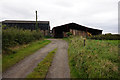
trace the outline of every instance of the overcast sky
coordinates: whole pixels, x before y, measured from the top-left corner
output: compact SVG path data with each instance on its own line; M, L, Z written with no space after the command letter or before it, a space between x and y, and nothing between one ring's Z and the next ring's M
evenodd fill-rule
M118 1L120 0L0 0L0 21L7 20L35 20L35 12L37 9L38 13L38 20L45 21L50 21L50 23L51 29L56 26L57 26L69 23L74 22L78 24L86 26L91 28L102 29L103 31L103 33L118 33Z

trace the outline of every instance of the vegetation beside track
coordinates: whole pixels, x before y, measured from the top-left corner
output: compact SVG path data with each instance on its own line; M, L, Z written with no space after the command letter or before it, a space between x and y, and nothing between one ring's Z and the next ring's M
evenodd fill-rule
M21 47L16 49L12 49L13 53L9 54L4 54L2 58L2 70L4 71L18 62L28 56L32 54L36 51L43 47L52 41L46 40L41 40L43 41L38 41L32 42L28 44L27 43L27 47L26 45L22 46Z
M68 55L69 53L69 62L70 68L71 78L120 78L119 76L119 72L118 67L120 64L119 65L118 48L118 44L119 46L118 41L120 40L95 40L87 39L85 42L85 47L84 44L84 39L80 37L74 37L70 38L65 38L66 42L67 40L69 44Z

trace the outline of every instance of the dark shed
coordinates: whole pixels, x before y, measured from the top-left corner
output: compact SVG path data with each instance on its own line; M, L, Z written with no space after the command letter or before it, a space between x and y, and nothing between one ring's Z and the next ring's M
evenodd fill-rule
M36 28L35 29L36 21L29 21L15 20L4 20L6 21L2 21L2 25L6 25L10 27L15 27L16 26L18 28L27 29L31 30L35 30ZM41 31L42 33L43 31L44 35L48 35L50 32L50 28L49 21L37 21L38 25L38 27Z
M102 34L102 30L95 29L86 27L75 23L69 23L67 24L55 27L52 29L53 35L54 37L59 38L60 36L60 38L68 36L65 34L68 32L70 32L74 35L87 36L89 34L93 35L97 35Z

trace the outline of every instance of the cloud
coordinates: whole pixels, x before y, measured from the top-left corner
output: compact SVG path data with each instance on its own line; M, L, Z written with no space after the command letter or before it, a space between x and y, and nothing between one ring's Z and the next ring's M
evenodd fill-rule
M0 0L0 21L2 21L8 19L26 20L35 20L35 10L39 11L38 12L38 19L42 21L43 20L51 21L50 22L51 29L56 26L72 22L76 22L76 23L90 27L99 29L103 29L104 33L110 32L113 33L117 33L118 31L118 22L117 24L118 18L118 0Z

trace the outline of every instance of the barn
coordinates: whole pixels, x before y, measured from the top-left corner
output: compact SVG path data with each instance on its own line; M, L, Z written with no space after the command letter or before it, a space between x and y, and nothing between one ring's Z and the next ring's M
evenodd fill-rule
M69 32L70 32L74 35L77 35L85 37L89 35L98 35L102 34L102 31L104 30L95 29L86 27L75 23L67 23L69 24L60 25L62 26L57 26L52 29L53 37L58 38L67 37L66 33Z
M2 21L2 25L6 25L10 27L15 27L25 29L31 30L35 30L36 29L35 24L36 26L36 21L31 21L17 20L4 20L6 21ZM38 27L45 36L49 35L50 31L50 26L49 21L37 21L38 25Z

